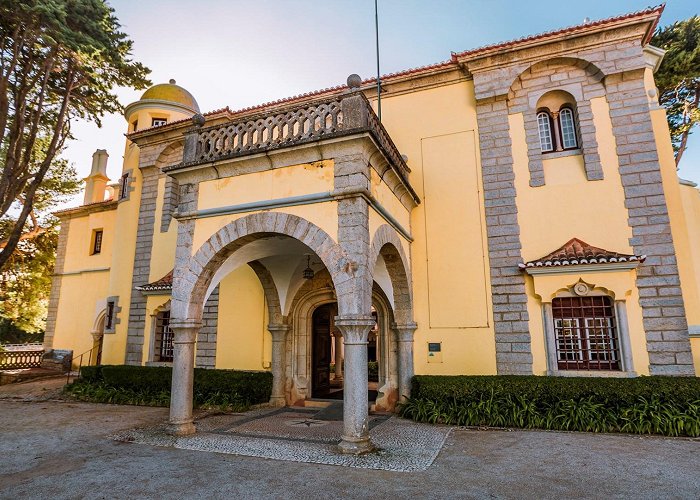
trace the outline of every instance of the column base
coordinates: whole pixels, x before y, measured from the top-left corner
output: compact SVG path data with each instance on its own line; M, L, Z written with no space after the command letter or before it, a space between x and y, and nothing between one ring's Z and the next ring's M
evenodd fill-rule
M338 445L338 449L342 454L355 455L361 455L373 452L376 448L371 441L369 437L363 438L350 438L342 435L342 440Z
M286 406L286 401L285 397L281 396L272 396L269 401L269 404L274 407L282 407Z
M166 430L167 433L174 436L185 436L192 435L196 433L196 429L195 425L191 422L185 422L183 423L169 423Z

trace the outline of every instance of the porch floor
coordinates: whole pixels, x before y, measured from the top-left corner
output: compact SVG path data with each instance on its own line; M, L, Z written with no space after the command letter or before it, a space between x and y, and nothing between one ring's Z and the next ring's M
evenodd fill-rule
M142 444L300 462L408 472L426 470L438 455L451 428L420 424L387 414L372 413L369 417L370 436L378 451L362 456L341 455L336 448L342 433L342 402L330 402L320 407L287 407L279 409L266 409L234 414L208 414L196 420L197 434L183 437L175 437L167 434L163 425L155 427L128 430L112 436L115 440Z

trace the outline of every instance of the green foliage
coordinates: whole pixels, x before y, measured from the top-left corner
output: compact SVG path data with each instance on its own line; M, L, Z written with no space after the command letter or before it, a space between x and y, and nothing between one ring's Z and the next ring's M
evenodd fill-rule
M54 268L55 253L58 237L57 221L54 219L47 222L41 233L30 239L21 240L8 261L8 265L0 270L0 319L13 327L17 333L17 342L31 341L43 335L42 331L46 320L51 283L51 274L46 271ZM0 220L0 240L6 226L5 220Z
M150 82L146 79L149 69L131 59L132 42L122 30L113 10L104 0L0 0L0 217L6 217L11 223L0 249L0 269L5 268L19 241L37 232L37 211L46 210L55 200L53 193L71 191L70 183L77 185L66 163L59 158L67 140L71 139L71 123L78 118L93 121L100 125L103 114L123 111L115 92L117 87L145 88Z
M401 415L421 422L442 423L453 425L510 427L593 432L620 432L644 434L661 434L671 436L700 436L700 380L696 378L642 377L631 379L605 378L566 378L523 376L415 376L412 385L412 397L400 407Z
M700 17L694 16L686 20L678 22L658 30L652 39L651 44L667 51L655 78L659 91L659 101L666 109L677 165L686 147L688 136L700 121Z
M378 369L379 367L378 362L374 361L369 361L368 364L368 380L371 381L378 381Z
M106 403L157 406L168 406L170 397L172 371L170 367L149 367L118 365L84 367L81 371L81 378L66 388L68 393L81 400ZM237 411L249 408L253 404L269 402L272 386L272 374L268 372L252 372L224 370L195 369L194 378L194 402L196 406L226 408Z

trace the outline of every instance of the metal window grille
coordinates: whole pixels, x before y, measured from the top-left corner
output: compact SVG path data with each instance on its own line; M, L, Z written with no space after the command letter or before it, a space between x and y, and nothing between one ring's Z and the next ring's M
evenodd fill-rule
M101 253L101 249L103 236L103 231L101 230L97 230L99 231L95 231L93 247L93 254L97 254Z
M542 152L549 152L554 150L554 145L552 133L551 120L549 114L545 112L541 112L537 114L537 119L540 143Z
M155 344L156 352L158 352L158 361L167 362L173 361L173 333L169 326L170 315L170 311L162 311L156 315L156 333Z
M111 301L110 300L107 304L106 319L106 323L105 328L109 330L113 329L114 321L114 315L115 303Z
M558 366L559 370L621 370L620 361L619 344L614 311L614 306L610 297L602 296L593 297L567 297L555 298L552 302Z
M575 129L573 111L568 108L563 108L559 114L559 121L561 133L562 145L562 149L572 149L577 147L576 131Z
M121 180L120 191L119 198L122 199L126 198L128 192L129 182L129 178L128 173L122 175Z

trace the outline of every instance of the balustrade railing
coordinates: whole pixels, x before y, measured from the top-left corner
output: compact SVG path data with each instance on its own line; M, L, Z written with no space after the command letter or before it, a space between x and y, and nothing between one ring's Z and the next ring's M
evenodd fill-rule
M29 349L23 350L13 349L15 350L6 350L0 351L0 370L11 370L37 367L41 367L44 351L44 350Z
M191 165L220 160L282 148L333 137L361 132L369 132L373 137L399 175L405 179L410 171L389 135L378 119L366 97L360 93L352 93L301 105L240 118L227 123L202 128L202 121L186 135L183 165Z

